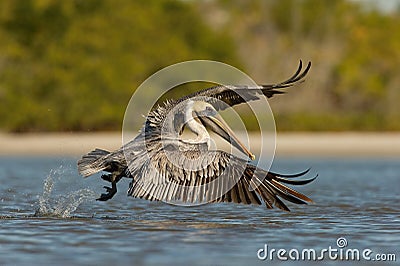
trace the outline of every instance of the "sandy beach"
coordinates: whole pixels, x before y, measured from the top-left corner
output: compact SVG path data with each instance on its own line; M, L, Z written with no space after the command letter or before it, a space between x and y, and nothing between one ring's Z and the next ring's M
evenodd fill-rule
M395 157L400 156L400 133L365 133L348 132L344 133L277 133L276 142L276 156L324 156L339 157L343 156L368 157ZM122 135L120 132L106 133L57 133L35 134L12 134L0 133L0 141L1 145L0 152L0 156L79 156L97 147L99 147L110 150L116 149L122 145ZM253 152L257 153L260 146L256 138L251 145ZM248 138L252 139L251 133Z

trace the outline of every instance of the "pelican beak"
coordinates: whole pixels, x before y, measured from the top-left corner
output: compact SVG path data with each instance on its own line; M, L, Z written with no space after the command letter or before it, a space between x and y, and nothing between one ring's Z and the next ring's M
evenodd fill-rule
M217 114L213 116L202 116L198 118L203 122L204 126L205 126L220 136L239 150L248 156L251 160L255 160L255 155L249 151L246 147L237 137L232 130L225 122L222 117L218 114Z

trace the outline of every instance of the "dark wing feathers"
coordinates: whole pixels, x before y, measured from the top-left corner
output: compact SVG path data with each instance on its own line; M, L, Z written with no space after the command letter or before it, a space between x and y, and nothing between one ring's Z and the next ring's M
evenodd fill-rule
M284 178L287 177L293 178L302 176L308 172L308 170L298 174L292 175L282 175L266 171L244 161L230 154L220 151L214 151L212 155L214 162L209 164L206 169L198 170L183 170L167 161L161 163L164 167L159 171L153 167L161 164L153 160L168 160L164 156L159 154L150 158L143 164L143 168L135 173L127 195L152 200L165 200L170 202L174 201L188 203L217 202L228 202L261 205L263 201L267 208L277 207L284 210L289 211L289 209L281 199L297 204L303 204L312 203L311 199L299 192L282 184L302 185L313 181L316 177L310 179L300 180L296 180ZM215 170L214 167L218 167L219 171ZM179 178L174 177L179 174Z
M293 178L302 176L308 173L311 169L312 168L308 168L308 169L302 172L294 174L279 174L271 172L270 173L274 175L278 176L282 178Z
M110 152L102 149L96 149L94 150L85 155L79 160L77 164L79 173L85 177L87 177L93 174L103 170L108 167L102 162L104 162L103 158L109 154L110 154Z
M256 202L243 200L252 196L257 197L257 194L264 202L267 208L272 208L274 205L279 208L288 211L289 209L280 198L296 204L303 204L312 203L313 201L303 194L280 183L279 181L289 181L285 179L279 178L279 174L264 171L258 168L255 174L255 166L248 164L246 170L240 180L227 194L230 194L233 199L240 198L237 200L232 202L252 204L250 203L256 204ZM294 181L295 180L290 180L292 182L298 182L294 185L306 184L313 181L316 177L311 179ZM222 197L220 201L224 201L231 202L228 198ZM239 194L232 197L232 193L237 193L239 187ZM252 191L249 190L253 186L257 187ZM259 205L261 203L258 198L258 202ZM305 171L303 174L307 173L309 171ZM266 176L260 176L261 173ZM297 174L295 175L298 177L301 175ZM259 184L258 186L254 184Z
M303 65L301 59L298 68L294 74L288 79L282 82L274 84L270 84L254 86L226 85L220 85L202 90L184 97L177 101L182 101L190 98L199 97L199 98L208 97L206 101L213 105L218 110L225 110L228 106L232 106L250 101L258 100L261 93L266 97L269 98L276 94L282 94L286 92L278 90L277 89L286 88L297 84L304 81L304 79L311 67L311 62L309 62L302 73Z
M295 185L304 185L310 183L315 180L318 176L317 174L315 177L309 179L297 180L290 180L277 176L274 178L275 180L286 184Z
M277 84L267 85L263 85L264 88L272 88L270 89L279 88L285 88L291 86L300 81L306 76L311 67L311 62L308 62L308 63L304 71L301 74L302 66L302 62L300 59L299 65L297 70L290 78L283 82Z

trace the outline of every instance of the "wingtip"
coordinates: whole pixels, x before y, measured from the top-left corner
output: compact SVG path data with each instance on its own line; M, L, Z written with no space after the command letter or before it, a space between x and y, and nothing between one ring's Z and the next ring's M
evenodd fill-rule
M313 62L309 61L304 71L304 72L306 75L309 71L312 65L312 63Z

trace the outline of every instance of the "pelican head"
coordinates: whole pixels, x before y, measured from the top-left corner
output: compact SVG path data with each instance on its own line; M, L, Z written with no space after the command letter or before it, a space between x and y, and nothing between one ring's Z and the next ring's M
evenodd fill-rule
M209 133L204 129L207 128L214 132L230 143L232 145L245 154L252 160L255 160L255 155L249 151L246 147L238 138L212 105L206 102L202 101L193 101L188 104L186 111L186 119L190 116L192 120L198 123L188 123L189 129L196 134L199 135L199 133L204 135Z

